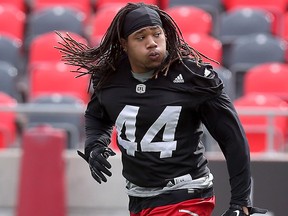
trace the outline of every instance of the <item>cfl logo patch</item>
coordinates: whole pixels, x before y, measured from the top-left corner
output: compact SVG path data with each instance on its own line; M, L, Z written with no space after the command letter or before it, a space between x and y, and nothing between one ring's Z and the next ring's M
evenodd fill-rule
M142 94L146 92L146 85L142 84L138 84L137 86L136 84L136 92L140 94Z

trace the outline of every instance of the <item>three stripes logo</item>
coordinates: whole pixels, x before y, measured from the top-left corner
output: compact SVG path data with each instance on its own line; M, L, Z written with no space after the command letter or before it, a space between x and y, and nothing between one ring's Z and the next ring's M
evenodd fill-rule
M173 81L173 83L184 83L184 80L182 74L179 74Z

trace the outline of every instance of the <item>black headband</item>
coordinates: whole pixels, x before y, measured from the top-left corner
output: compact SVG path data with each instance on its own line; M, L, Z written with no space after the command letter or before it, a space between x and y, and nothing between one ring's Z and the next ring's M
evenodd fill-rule
M125 18L123 29L123 34L124 38L126 38L131 34L136 31L144 27L150 26L154 26L158 25L162 27L162 23L159 14L154 10L146 6L142 6L128 13Z

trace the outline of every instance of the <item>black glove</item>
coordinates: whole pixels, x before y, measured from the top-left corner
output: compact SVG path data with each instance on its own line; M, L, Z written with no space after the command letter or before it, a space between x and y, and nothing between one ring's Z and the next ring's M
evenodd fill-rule
M79 151L77 151L79 155L80 156L85 160L88 162L90 169L92 177L101 185L101 181L106 182L107 182L107 179L104 174L108 175L106 176L110 176L113 174L107 169L111 169L111 164L107 161L107 157L116 155L116 154L112 149L102 146L104 147L98 147L93 149L90 153L88 157L86 155Z
M229 209L224 212L221 216L247 216L244 212L242 207L238 205L232 204L231 204ZM255 213L265 214L268 210L255 207L247 207L249 212L248 216L251 215Z

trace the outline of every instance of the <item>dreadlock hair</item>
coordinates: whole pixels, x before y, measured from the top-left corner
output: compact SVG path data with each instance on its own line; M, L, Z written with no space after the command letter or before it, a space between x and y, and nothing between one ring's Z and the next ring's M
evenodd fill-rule
M81 73L77 77L88 74L93 75L90 77L100 77L100 79L94 87L96 89L101 88L105 82L115 71L121 59L126 53L124 52L120 42L123 37L122 29L126 15L131 11L143 6L146 6L158 12L162 23L163 29L167 39L166 44L168 54L169 54L159 67L154 71L154 78L158 78L159 74L167 75L170 65L174 62L178 60L182 62L182 58L187 57L191 57L199 65L203 62L201 57L203 57L217 63L216 61L206 56L187 44L184 40L180 29L173 19L172 17L155 5L150 5L142 3L128 3L125 7L121 8L116 15L113 20L102 39L99 46L95 47L90 47L76 41L68 34L64 36L57 32L56 33L62 38L63 42L57 42L63 47L54 47L62 52L62 60L67 62L66 64L77 66L79 68L75 72ZM85 68L85 72L81 71Z

